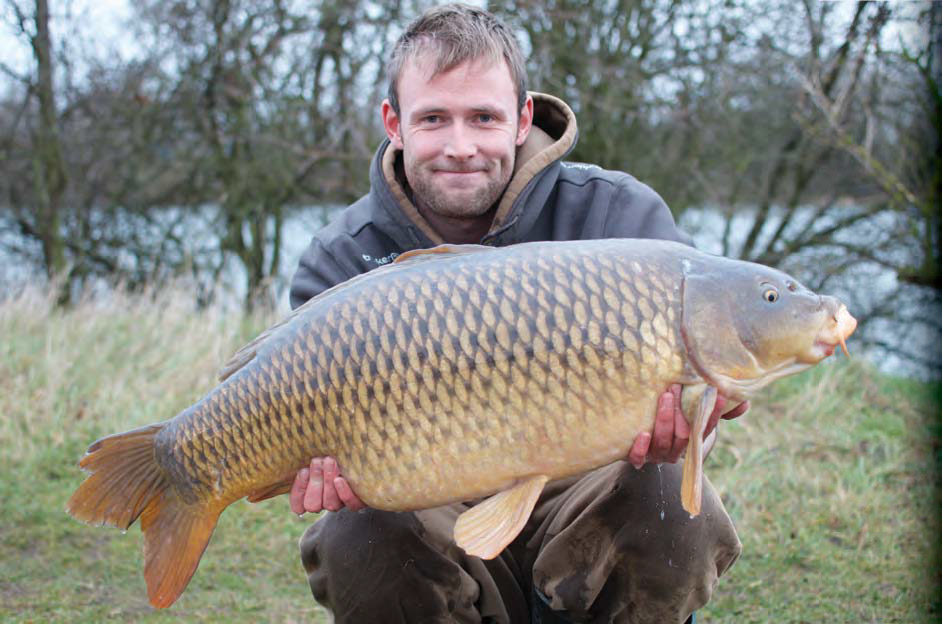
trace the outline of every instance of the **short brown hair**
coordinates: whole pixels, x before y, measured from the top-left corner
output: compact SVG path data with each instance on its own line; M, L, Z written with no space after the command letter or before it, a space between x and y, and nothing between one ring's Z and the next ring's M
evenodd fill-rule
M527 79L524 59L516 39L510 28L494 15L482 9L459 3L453 3L431 8L412 23L396 42L387 66L389 102L396 114L400 114L398 95L398 81L406 63L427 52L432 52L435 63L432 76L449 70L465 62L481 59L497 60L502 58L506 61L517 90L518 113L526 101Z

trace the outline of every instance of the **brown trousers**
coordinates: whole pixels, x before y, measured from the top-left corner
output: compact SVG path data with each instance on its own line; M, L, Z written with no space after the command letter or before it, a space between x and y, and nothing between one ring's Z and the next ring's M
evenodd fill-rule
M489 622L513 624L530 622L539 600L572 622L683 623L691 613L708 602L719 578L738 557L742 545L713 486L705 481L701 514L693 519L680 506L681 465L648 465L639 471L622 461L585 474L548 484L522 534L493 561L467 556L452 542L454 519L469 506L461 503L410 513L372 511L327 513L300 539L301 557L315 599L331 611L337 623L402 623Z

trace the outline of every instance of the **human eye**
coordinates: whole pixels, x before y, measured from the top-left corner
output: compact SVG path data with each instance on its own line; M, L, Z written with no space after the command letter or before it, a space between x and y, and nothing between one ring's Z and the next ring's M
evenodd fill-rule
M477 121L483 124L487 124L491 123L495 121L495 116L489 113L479 113L477 116Z
M441 115L435 114L430 114L422 117L421 120L422 123L428 125L435 125L441 123L442 119Z

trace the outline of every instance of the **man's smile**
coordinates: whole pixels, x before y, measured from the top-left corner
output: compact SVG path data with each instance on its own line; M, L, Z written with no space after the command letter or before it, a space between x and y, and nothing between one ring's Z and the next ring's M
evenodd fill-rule
M451 170L440 169L432 171L441 182L459 184L472 183L487 176L487 171L482 169L466 170Z
M479 173L485 173L486 169L481 168L467 169L445 169L440 168L432 170L436 173L445 174L459 175Z

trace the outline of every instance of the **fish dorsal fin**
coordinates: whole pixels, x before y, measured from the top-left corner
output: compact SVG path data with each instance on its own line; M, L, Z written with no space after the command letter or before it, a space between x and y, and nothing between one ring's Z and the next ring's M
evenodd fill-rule
M689 403L685 402L685 415L690 422L691 428L686 455L684 462L681 491L681 499L684 509L692 516L699 515L701 507L703 474L703 434L714 408L717 397L717 389L712 386L701 386L702 390L698 392L699 400L695 397ZM696 410L692 417L690 413Z
M264 342L276 331L287 324L295 318L313 302L317 298L314 298L299 307L267 329L263 331L257 336L238 350L224 365L218 373L218 382L223 382L243 367L253 359L262 343Z
M409 263L438 259L451 256L488 251L495 251L494 247L484 245L472 244L443 244L431 248L411 250L402 253L395 258L394 264Z
M244 366L255 357L256 353L256 348L255 348L264 334L260 335L250 343L241 348L236 354L234 354L218 372L218 381L223 382Z
M457 520L454 531L455 542L470 555L486 559L493 559L518 535L528 520L548 478L544 475L537 475L523 480L506 490L501 491L461 514Z
M262 344L275 332L289 323L323 297L351 287L363 280L374 278L402 268L401 264L409 265L414 262L482 251L494 251L495 248L483 245L467 244L444 244L432 248L407 251L401 254L391 263L360 274L323 291L294 310L275 324L262 332L258 336L238 350L226 363L218 373L219 382L224 381L254 359Z

